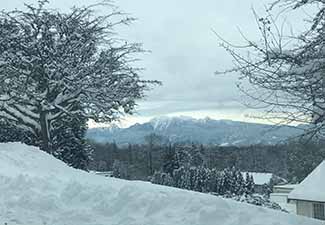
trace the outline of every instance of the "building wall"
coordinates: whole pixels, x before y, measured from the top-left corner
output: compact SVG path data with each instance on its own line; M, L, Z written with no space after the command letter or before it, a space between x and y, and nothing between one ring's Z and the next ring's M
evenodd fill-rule
M296 214L296 204L293 202L288 202L288 194L286 193L271 193L270 195L270 199L271 201L276 203L280 205L281 207L282 208L286 210L290 213Z
M284 193L271 193L270 196L270 200L279 204L281 203L283 204L288 202L288 194Z
M296 214L296 202L288 201L288 197L289 193L293 190L295 186L293 185L277 185L273 187L273 193L270 194L270 200L278 204L284 209L291 213Z
M297 200L296 203L297 214L300 215L308 217L313 217L313 207L312 202L303 201Z

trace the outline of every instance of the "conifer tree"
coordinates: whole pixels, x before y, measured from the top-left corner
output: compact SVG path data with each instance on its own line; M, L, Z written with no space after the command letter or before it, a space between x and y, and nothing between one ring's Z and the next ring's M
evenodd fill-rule
M193 144L192 143L190 152L191 154L191 166L197 167L204 166L205 163L204 154L203 150L204 152L203 146L198 146Z
M53 125L53 137L54 137L52 142L53 146L53 155L59 159L65 162L69 165L75 168L86 170L88 170L88 167L91 160L91 155L92 151L90 145L88 145L85 139L85 135L87 130L87 120L81 115L77 117L65 117L60 121L56 121Z
M166 186L174 186L175 184L175 183L173 179L170 174L158 171L156 171L152 177L151 181L152 183Z
M244 194L245 190L245 183L242 173L237 169L235 173L235 177L236 183L234 192L236 195L240 195Z
M245 194L250 195L254 193L255 186L253 177L251 174L250 176L248 172L246 173L245 182Z
M163 168L162 168L164 172L170 174L172 176L173 176L173 172L174 170L179 168L180 167L179 162L177 159L176 153L174 148L173 148L171 144L168 147L168 149L163 158Z

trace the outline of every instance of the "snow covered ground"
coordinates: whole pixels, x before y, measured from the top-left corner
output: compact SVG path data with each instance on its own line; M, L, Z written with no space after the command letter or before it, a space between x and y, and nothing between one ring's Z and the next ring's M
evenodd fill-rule
M14 225L18 224L39 225L317 225L323 224L318 221L253 206L204 194L155 185L144 182L133 182L99 176L70 168L60 161L34 147L30 147L16 143L0 144L0 224Z

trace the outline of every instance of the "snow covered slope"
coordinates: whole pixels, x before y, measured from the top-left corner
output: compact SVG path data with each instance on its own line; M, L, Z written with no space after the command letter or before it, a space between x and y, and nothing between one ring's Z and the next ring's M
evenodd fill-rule
M18 224L39 225L144 225L318 225L322 224L317 221L266 209L222 199L214 196L154 185L144 182L131 182L99 176L70 168L63 163L55 159L51 156L35 148L16 143L0 144L0 224L14 225Z

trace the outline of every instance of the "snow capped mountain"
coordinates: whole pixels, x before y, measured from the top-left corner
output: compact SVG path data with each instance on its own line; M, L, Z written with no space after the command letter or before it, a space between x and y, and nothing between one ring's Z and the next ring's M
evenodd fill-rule
M164 130L169 128L169 126L180 125L184 123L189 122L195 123L200 121L193 118L184 116L175 117L171 117L163 116L164 117L159 117L152 119L149 123L152 125L154 130Z
M232 145L239 146L255 144L276 144L289 138L301 134L301 130L287 126L274 126L262 124L250 123L227 120L214 120L210 118L198 119L182 116L180 117L161 117L155 118L148 122L143 124L136 124L128 128L94 128L88 130L87 137L97 142L115 142L121 145L130 143L137 144L141 144L145 142L144 137L152 133L155 133L164 137L167 142L176 143L192 142L206 144L214 144L224 146L230 146Z
M115 124L112 125L108 127L101 127L95 128L88 130L88 134L90 134L97 139L101 140L105 140L108 135L112 135L120 130L122 128L120 128Z

